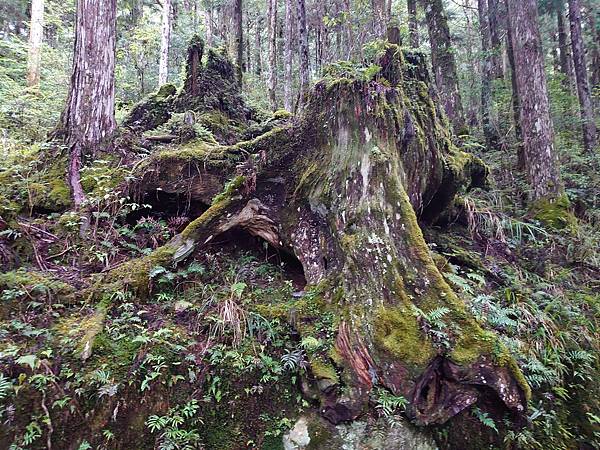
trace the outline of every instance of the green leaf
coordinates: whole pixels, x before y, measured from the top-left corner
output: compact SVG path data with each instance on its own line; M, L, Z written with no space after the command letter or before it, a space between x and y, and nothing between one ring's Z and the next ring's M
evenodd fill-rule
M234 296L235 296L239 299L242 295L244 291L247 286L247 284L242 282L237 282L239 283L236 283L231 286L231 290Z
M20 357L16 360L17 364L24 365L28 365L33 371L39 364L39 360L36 355L27 355Z

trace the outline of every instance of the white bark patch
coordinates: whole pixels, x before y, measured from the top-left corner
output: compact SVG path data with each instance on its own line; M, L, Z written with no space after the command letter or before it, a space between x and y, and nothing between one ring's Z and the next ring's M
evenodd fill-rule
M362 186L362 195L361 199L364 199L366 197L367 193L371 168L371 162L368 153L364 153L362 157L361 164L361 174L363 183Z

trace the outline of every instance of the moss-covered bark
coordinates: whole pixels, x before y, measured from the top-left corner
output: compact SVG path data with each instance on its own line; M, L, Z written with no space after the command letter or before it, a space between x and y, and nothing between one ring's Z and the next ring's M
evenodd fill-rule
M296 328L303 337L321 338L326 328L335 335L328 347L310 357L325 417L334 423L359 417L367 403L369 391L378 384L410 400L409 413L420 423L442 423L493 391L517 417L524 412L529 389L518 368L494 335L483 331L445 281L433 261L417 220L434 221L453 200L457 191L485 181L486 169L478 159L457 149L451 141L446 118L431 100L428 75L418 54L405 54L397 45L382 47L378 73L357 70L355 74L332 74L315 86L303 116L254 140L228 146L189 145L178 151L158 154L143 164L155 170L136 186L140 189L188 189L188 193L205 202L225 179L243 176L244 182L233 181L212 207L173 242L185 249L203 245L204 240L234 226L243 228L298 257L304 269L310 292L293 307ZM135 272L139 287L157 255L174 259L172 243L150 256L114 273L117 278ZM314 323L328 314L334 319L317 327ZM290 315L276 306L270 311L275 315Z

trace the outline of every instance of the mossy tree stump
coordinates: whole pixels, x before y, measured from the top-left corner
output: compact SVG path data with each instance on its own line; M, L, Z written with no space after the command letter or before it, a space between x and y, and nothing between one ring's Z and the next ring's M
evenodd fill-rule
M409 399L408 414L421 424L440 424L486 397L498 399L499 408L516 418L524 416L529 389L514 361L493 333L484 332L436 268L418 223L434 221L452 201L459 190L484 181L487 169L478 159L457 149L450 139L447 119L432 100L429 76L421 55L403 52L397 45L387 45L380 55L378 74L367 77L343 73L317 83L300 118L250 141L227 147L192 143L178 151L158 152L139 167L139 180L133 190L143 193L159 188L171 192L184 192L202 202L219 194L217 187L230 179L225 192L213 199L213 205L168 245L140 261L133 261L108 276L144 291L147 287L147 274L153 265L180 259L230 228L240 227L299 258L309 285L293 310L272 309L272 313L287 316L302 337L320 338L321 330L313 325L321 315L330 314L335 338L310 358L312 378L325 417L334 423L354 419L364 412L371 390L378 385ZM442 318L434 324L432 313Z

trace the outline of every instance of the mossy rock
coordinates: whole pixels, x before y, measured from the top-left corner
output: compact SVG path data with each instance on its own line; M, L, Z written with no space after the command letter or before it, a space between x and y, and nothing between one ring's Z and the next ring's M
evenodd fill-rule
M543 226L556 230L576 230L578 221L570 209L570 203L566 194L564 194L555 199L546 198L538 200L532 205L530 212L534 219L539 221Z

